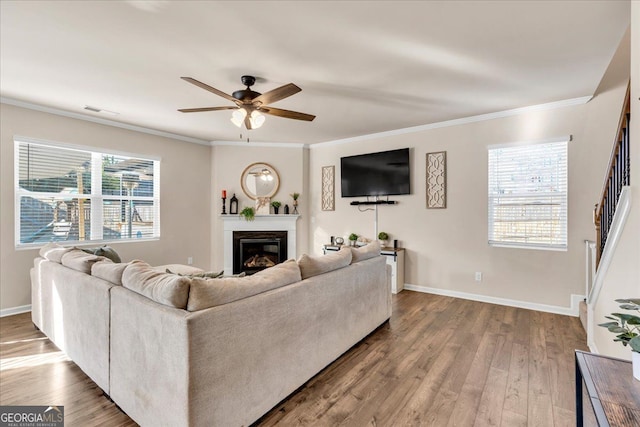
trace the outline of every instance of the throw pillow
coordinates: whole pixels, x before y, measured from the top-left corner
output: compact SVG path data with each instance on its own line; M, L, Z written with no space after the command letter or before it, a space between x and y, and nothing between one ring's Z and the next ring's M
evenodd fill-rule
M380 245L378 241L374 241L367 244L367 245L356 248L351 247L352 255L352 259L351 264L356 263L376 256L380 256L381 249Z
M111 260L115 263L122 263L121 259L117 252L109 246L105 245L101 247L91 248L77 248L87 253L92 254L99 256L102 256Z
M187 308L188 311L195 311L229 303L297 282L301 280L300 270L294 260L289 260L285 262L263 270L253 275L244 277L225 277L213 279L197 278L192 279Z
M351 262L352 257L352 253L349 247L342 247L339 251L322 256L310 256L304 253L298 260L298 265L301 271L302 279L305 279L311 277L348 266Z
M122 278L122 283L124 287L140 294L154 301L175 308L186 309L191 279L185 277L158 271L143 261L135 260L128 264L124 271Z

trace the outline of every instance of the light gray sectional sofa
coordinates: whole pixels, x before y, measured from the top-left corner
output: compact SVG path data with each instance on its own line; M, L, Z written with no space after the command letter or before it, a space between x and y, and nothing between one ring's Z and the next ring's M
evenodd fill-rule
M291 260L248 277L207 279L169 274L140 261L117 265L103 258L52 245L43 248L32 269L32 321L117 403L130 417L143 426L245 426L251 424L389 318L391 314L391 289L385 260L376 243L359 249L349 248L321 257L302 256L297 262Z

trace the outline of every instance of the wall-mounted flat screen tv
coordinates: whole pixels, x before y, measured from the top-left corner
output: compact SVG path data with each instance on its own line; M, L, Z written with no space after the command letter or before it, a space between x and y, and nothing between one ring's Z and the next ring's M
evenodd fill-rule
M341 197L385 196L410 194L410 171L409 148L345 157L341 157Z

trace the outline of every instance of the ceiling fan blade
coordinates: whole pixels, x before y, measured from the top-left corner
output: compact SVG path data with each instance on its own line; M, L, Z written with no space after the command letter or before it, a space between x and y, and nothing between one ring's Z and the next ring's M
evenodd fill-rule
M225 106L223 107L209 107L197 108L179 109L178 111L185 113L200 112L214 111L223 110L230 110L239 108L236 106Z
M259 105L265 105L273 103L285 98L293 95L301 91L299 87L292 83L290 83L265 93L253 99L252 102L254 104L259 103Z
M250 118L250 114L247 114L245 117L244 121L245 127L248 129L246 130L251 130L253 129L251 123Z
M235 103L238 101L230 95L223 92L206 84L194 79L190 77L182 77L180 78L199 87L220 96L231 101Z
M264 113L285 118L292 119L308 121L313 121L316 116L304 113L293 111L276 108L270 107L262 107L258 110Z

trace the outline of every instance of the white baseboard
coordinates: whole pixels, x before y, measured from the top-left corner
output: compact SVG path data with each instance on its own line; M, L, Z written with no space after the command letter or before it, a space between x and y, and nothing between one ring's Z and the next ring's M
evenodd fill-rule
M548 305L509 299L469 293L444 289L408 284L404 284L404 289L414 291L434 294L464 299L495 304L552 313L577 317L579 316L579 305L580 301L584 300L585 296L573 294L571 296L571 307L567 307Z
M31 305L23 305L25 306L11 307L13 308L0 309L0 317L3 317L32 311L31 310Z

